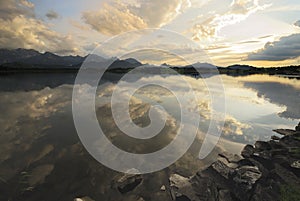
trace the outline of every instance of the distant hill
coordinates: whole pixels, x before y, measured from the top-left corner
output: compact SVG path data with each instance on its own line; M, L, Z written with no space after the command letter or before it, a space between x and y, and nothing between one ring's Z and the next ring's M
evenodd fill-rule
M30 49L16 49L14 50L0 49L0 65L3 64L8 63L12 63L19 62L23 60L37 56L41 54L38 51Z
M89 62L98 67L113 59L115 61L111 64L110 68L134 68L143 64L136 60L137 59L130 58L123 60L113 58L109 60L105 59L100 56L96 55L88 55L84 57L78 56L60 56L49 52L41 53L35 50L29 49L16 49L12 50L4 49L0 49L0 66L8 68L19 68L17 69L26 68L36 68L40 69L43 68L69 68L67 67L79 68L88 56Z
M67 66L73 66L77 64L81 63L84 61L85 57L75 56L59 56L55 54L49 52L43 53L41 53L35 50L29 49L23 49L19 48L14 50L0 49L0 65L4 64L15 63L29 64L36 65L51 65L56 66L54 65Z
M109 65L109 70L112 70L116 72L126 72L131 69L142 65L146 67L147 66L149 72L166 72L166 67L172 68L182 74L190 74L194 75L199 74L199 70L203 73L209 73L214 69L218 69L219 73L231 75L235 76L251 74L272 74L295 75L300 76L300 66L277 67L271 68L259 68L247 65L241 65L237 64L226 67L218 67L208 63L197 63L185 66L173 66L166 64L162 64L161 66L157 66L145 65L133 58L128 58L123 60L116 58L111 58L107 59L95 54L91 54L84 57L80 56L60 56L49 52L41 53L32 49L20 49L9 50L7 49L0 49L0 72L4 73L41 72L76 72L81 67L84 61L86 67L95 68L104 67Z
M234 65L233 65L226 67L230 70L252 70L257 69L255 67L247 65L240 65L236 64Z

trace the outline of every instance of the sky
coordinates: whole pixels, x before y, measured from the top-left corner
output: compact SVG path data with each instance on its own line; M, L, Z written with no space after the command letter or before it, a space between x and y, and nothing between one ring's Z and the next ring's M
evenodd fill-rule
M0 48L14 49L18 48L35 49L42 52L49 51L61 55L85 55L91 53L95 47L114 37L134 31L154 28L155 29L169 30L186 38L199 46L208 56L213 64L220 66L226 66L239 63L257 66L273 66L296 65L300 64L300 4L299 0L183 0L71 0L0 0ZM184 46L175 45L172 43L178 52L184 54L188 49ZM159 57L159 63L168 63L170 60ZM162 39L155 42L163 43ZM144 43L139 43L141 48Z

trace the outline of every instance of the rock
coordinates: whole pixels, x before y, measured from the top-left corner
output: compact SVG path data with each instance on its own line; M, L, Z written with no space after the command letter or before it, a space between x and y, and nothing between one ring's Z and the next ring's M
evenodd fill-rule
M300 121L299 123L295 128L295 130L299 132L300 130Z
M271 145L267 142L261 141L256 141L255 144L255 149L257 149L259 151L271 150L272 149Z
M120 193L125 194L133 190L142 183L143 180L142 175L135 175L125 174L122 176L114 182L113 186L117 188Z
M166 189L165 185L162 185L160 189L162 191L166 191Z
M217 161L212 164L212 168L222 176L227 179L228 179L231 174L233 173L233 169L231 168L230 168L222 162L219 160Z
M275 167L274 172L285 182L290 185L300 185L300 179L292 172L278 164L275 163Z
M272 138L270 139L277 141L281 139L280 137L274 135L270 137Z
M224 158L226 158L226 160L230 163L236 163L242 159L239 155L235 154L233 154L226 152L224 152L218 155Z
M218 193L219 197L218 195L218 201L231 201L235 200L233 199L229 190L220 190Z
M256 156L258 156L265 159L270 160L272 157L272 153L269 149L268 151L263 151L256 153L253 154Z
M28 183L32 186L36 186L36 185L44 183L46 177L51 173L54 168L54 165L42 165L37 167L30 172L30 176L28 180Z
M253 156L253 154L255 150L253 146L251 145L246 145L242 151L241 155L245 158L249 158L252 154Z
M256 166L243 166L239 168L238 168L236 172L237 173L234 177L233 180L237 183L237 187L238 186L242 185L243 186L245 190L251 190L254 184L261 178L262 174Z
M281 135L282 135L286 136L295 134L297 132L295 130L287 129L275 129L277 130L272 130L275 132Z
M294 161L291 165L291 167L295 168L300 169L300 161L298 160L299 161Z
M238 164L237 163L229 162L228 161L226 158L220 157L217 159L226 165L226 166L233 169L238 167Z
M87 196L86 196L82 198L75 198L74 201L94 201L94 200Z
M184 201L186 200L188 201L197 200L197 197L194 190L192 186L192 183L188 180L190 179L177 174L172 174L169 179L171 191L170 192L173 200L179 201L180 200Z

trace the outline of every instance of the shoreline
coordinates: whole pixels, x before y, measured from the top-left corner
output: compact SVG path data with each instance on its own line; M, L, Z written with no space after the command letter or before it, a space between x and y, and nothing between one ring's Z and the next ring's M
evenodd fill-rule
M178 174L172 174L169 179L170 184L168 189L173 200L179 200L183 199L188 201L205 200L228 201L232 200L241 201L280 200L300 200L300 122L295 130L289 129L278 129L273 131L284 136L281 138L273 135L270 141L257 141L254 146L250 145L245 146L241 153L242 157L236 154L226 153L219 154L219 159L206 169L197 173L193 176L189 178L184 177Z

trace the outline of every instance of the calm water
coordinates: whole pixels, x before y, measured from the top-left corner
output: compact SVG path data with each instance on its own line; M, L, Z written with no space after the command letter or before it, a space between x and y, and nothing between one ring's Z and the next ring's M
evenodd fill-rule
M217 146L211 154L202 161L197 158L203 136L210 120L211 105L207 90L201 78L185 77L186 81L192 86L199 99L183 106L198 112L201 117L198 136L191 148L181 159L171 166L159 172L145 175L143 182L137 189L122 196L113 183L122 175L101 165L88 154L81 144L77 135L72 118L72 93L75 74L28 74L26 75L10 75L0 77L0 170L0 200L71 200L77 197L88 196L96 200L137 200L142 197L146 200L170 200L168 193L159 190L161 186L168 184L167 180L170 173L175 172L188 176L205 167L215 160L218 152L225 151L239 153L245 144L252 144L257 140L268 140L273 134L272 129L281 128L292 128L299 122L300 116L299 100L300 96L300 80L275 76L257 75L238 77L222 76L226 97L226 119L221 138ZM147 113L150 104L158 104L164 107L168 118L165 128L161 131L160 135L147 142L134 140L123 135L116 127L111 115L110 96L120 76L116 74L108 74L101 83L96 97L96 110L99 123L112 143L129 152L152 152L162 148L171 141L179 126L180 112L178 104L170 91L157 86L149 86L138 90L131 101L130 112L131 117L136 124L143 127L149 124ZM142 78L147 82L147 79L168 82L177 86L176 92L184 96L187 88L178 81L178 75L154 75ZM213 88L217 101L222 101L218 88Z

